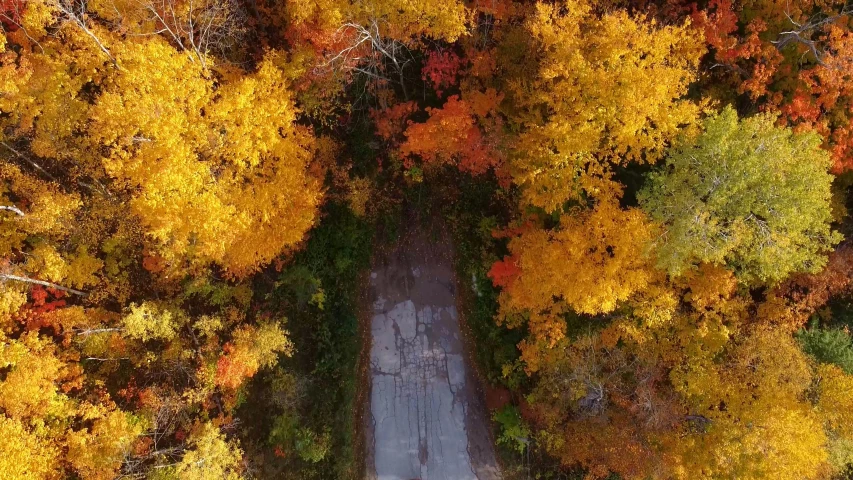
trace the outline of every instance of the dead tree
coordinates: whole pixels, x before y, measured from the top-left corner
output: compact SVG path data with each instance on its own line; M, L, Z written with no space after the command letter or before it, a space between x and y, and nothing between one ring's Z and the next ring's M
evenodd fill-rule
M245 12L237 0L140 0L140 7L158 27L152 34L162 35L169 39L180 49L192 53L194 61L199 62L203 68L207 68L207 60L210 53L226 53L234 42L243 36L246 21Z
M381 32L379 20L373 19L366 25L350 22L343 24L335 33L337 39L351 38L347 46L340 51L328 56L318 69L348 70L367 76L373 80L399 83L405 100L409 98L405 80L405 68L412 60L412 56L408 48L400 41L384 36Z
M814 33L820 29L835 22L839 19L853 14L853 3L846 3L838 12L820 12L810 17L804 22L799 22L793 19L789 11L786 12L786 16L794 28L779 33L779 37L775 40L770 42L778 49L781 50L790 45L795 44L804 45L815 58L818 64L826 66L823 60L825 53L813 38Z

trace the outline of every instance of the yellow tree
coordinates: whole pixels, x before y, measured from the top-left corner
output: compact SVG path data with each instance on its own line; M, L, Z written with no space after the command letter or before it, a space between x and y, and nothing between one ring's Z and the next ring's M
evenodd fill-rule
M672 449L668 454L676 478L735 478L754 479L775 478L784 479L817 478L827 460L827 437L814 410L803 398L812 381L812 373L807 360L787 331L759 329L732 340L726 349L724 357L706 364L706 369L686 367L693 359L685 358L684 367L676 368L671 375L674 388L681 394L691 420L684 426L683 434L668 438L664 446Z
M218 89L218 100L210 109L209 129L221 133L214 143L216 155L233 163L229 167L233 175L222 196L234 207L236 214L229 222L234 237L225 252L222 262L234 275L241 276L252 273L275 257L298 244L315 221L317 207L321 200L321 187L317 179L308 174L308 166L318 147L310 130L296 124L297 110L288 83L288 66L281 55L269 54L254 72Z
M614 202L602 202L590 210L564 214L557 229L550 231L534 227L511 241L509 247L511 256L506 262L512 263L519 272L505 284L500 296L500 319L515 327L519 321L526 321L535 343L542 341L552 345L564 335L565 326L561 316L570 312L574 312L592 315L612 312L619 304L647 286L654 276L646 252L653 231L644 214L637 209L622 209ZM527 358L529 365L533 366L533 358Z
M847 374L836 365L826 364L819 364L816 369L817 393L818 398L816 406L820 417L828 434L829 443L828 447L831 467L839 474L853 462L853 375Z
M21 421L0 414L0 434L4 440L3 454L0 458L0 479L7 480L31 479L36 480L48 480L61 478L58 472L58 461L59 449L51 443L49 439L42 438L27 429Z
M776 117L765 114L741 120L730 106L724 111L705 120L703 133L693 138L682 138L667 159L667 168L650 176L650 180L639 196L642 207L655 220L664 225L666 233L657 249L659 265L673 275L678 275L700 262L723 264L734 271L740 280L751 285L777 283L796 271L816 273L826 264L826 254L841 236L830 229L831 213L830 204L832 176L828 173L829 155L820 149L820 138L813 133L797 134L788 129L775 126Z
M820 409L842 397L849 385L827 374L826 400L817 410L809 400L814 380L812 367L788 331L759 328L749 331L737 321L703 322L699 315L678 314L670 323L652 325L643 342L629 334L613 334L610 329L571 341L566 338L542 357L539 381L530 398L543 423L545 447L568 465L583 464L594 478L603 478L613 471L628 479L664 478L691 479L817 479L829 468L830 440L844 420L845 401L832 407L833 412L824 417ZM622 318L614 326L628 333L638 319Z
M227 441L217 427L210 423L203 423L196 426L191 435L189 443L191 447L184 455L179 464L170 470L174 478L185 480L203 480L214 478L225 480L241 480L242 476L242 452L238 446L232 442Z
M633 18L621 10L598 16L590 4L580 0L571 0L552 4L539 3L525 26L530 39L527 55L538 64L535 74L509 80L506 92L513 105L509 117L522 131L512 146L511 165L515 182L523 186L523 201L551 211L584 192L598 197L611 194L619 187L606 180L613 165L629 162L653 162L660 157L668 143L684 126L693 123L698 109L693 103L681 100L694 76L703 48L700 34L686 25L662 26L643 18Z
M435 40L454 41L466 32L472 14L465 6L464 2L453 0L446 2L432 0L396 2L392 0L369 0L354 2L344 2L337 0L312 1L308 0L289 0L282 3L285 18L297 26L305 24L333 31L345 25L358 26L368 30L374 30L375 38L389 37L406 43L417 40L422 36Z
M217 261L237 277L246 275L302 239L303 234L312 225L320 198L319 184L306 173L312 153L312 135L294 125L296 110L288 90L286 74L274 63L274 57L263 62L255 74L223 82L214 97L211 74L188 55L155 38L142 43L125 43L113 49L121 69L110 79L92 110L91 137L94 142L109 149L110 155L102 159L107 172L132 195L131 205L168 265L178 269L198 267Z

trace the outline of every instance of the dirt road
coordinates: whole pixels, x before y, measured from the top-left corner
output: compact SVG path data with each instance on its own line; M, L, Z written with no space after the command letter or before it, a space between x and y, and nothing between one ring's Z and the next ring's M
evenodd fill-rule
M383 480L491 480L500 478L488 432L488 421L470 369L467 368L457 316L454 273L450 261L449 242L429 238L423 233L414 233L403 239L397 249L381 257L371 273L372 321L370 414L367 421L368 478Z

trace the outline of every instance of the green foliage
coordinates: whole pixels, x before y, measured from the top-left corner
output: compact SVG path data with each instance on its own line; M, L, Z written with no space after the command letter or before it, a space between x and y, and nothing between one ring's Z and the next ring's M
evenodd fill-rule
M660 266L675 276L701 262L724 264L732 268L742 282L752 285L778 282L794 272L816 272L826 264L826 252L839 241L839 235L830 231L831 212L830 205L832 176L827 171L830 165L828 153L820 149L821 138L813 133L794 134L790 129L777 127L773 115L760 115L740 120L733 108L726 108L723 112L705 120L704 133L693 139L682 139L669 156L665 168L649 176L649 185L639 193L640 205L667 230L657 249Z
M252 295L252 291L248 285L242 284L233 286L221 281L216 281L210 278L203 277L193 279L187 282L184 286L182 298L186 300L192 299L195 297L202 300L209 305L220 307L226 306L233 302L243 305L247 305L251 299Z
M460 292L463 299L465 324L475 339L471 342L480 371L489 382L515 389L527 381L527 376L520 367L519 352L516 346L524 337L526 333L523 329L508 329L495 323L494 317L498 309L498 291L487 275L488 270L494 262L507 253L505 241L494 238L491 233L497 230L499 225L505 225L506 199L498 196L499 188L496 182L480 178L467 178L456 176L455 181L447 178L439 181L448 184L453 184L459 197L443 203L442 210L453 235L456 252L456 269L462 285L471 285Z
M318 434L311 430L306 428L297 430L294 444L298 455L305 461L315 463L322 461L326 456L330 449L330 435L328 427L322 434Z
M312 300L323 294L320 280L316 277L308 267L304 265L296 265L283 272L275 286L280 291L284 292L291 297L294 304L301 307L305 307L310 303L317 303Z
M493 414L493 419L500 427L497 443L505 445L522 454L529 446L530 442L531 432L523 420L518 407L511 405L507 405Z
M321 223L312 230L303 250L298 253L279 275L266 299L270 311L287 312L290 337L297 347L292 359L285 359L277 372L258 385L240 414L261 431L250 435L266 437L271 448L276 446L294 453L283 458L272 457L268 478L335 479L358 478L358 459L352 435L356 429L353 404L359 379L356 368L360 345L358 313L360 285L363 273L370 264L374 225L354 215L345 204L329 203L324 208Z
M802 331L798 335L798 339L803 350L819 362L835 364L848 374L853 374L853 339L850 334L840 328L831 328L825 329L817 327Z

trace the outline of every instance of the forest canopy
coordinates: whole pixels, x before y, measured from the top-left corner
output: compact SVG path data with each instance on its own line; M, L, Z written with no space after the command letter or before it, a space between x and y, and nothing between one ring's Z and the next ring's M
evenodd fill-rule
M472 357L488 391L501 392L492 423L505 478L836 480L853 477L853 257L850 188L853 184L853 5L850 1L646 0L0 0L0 480L365 478L360 421L363 288L373 252L396 242L405 223L425 218L451 232Z

